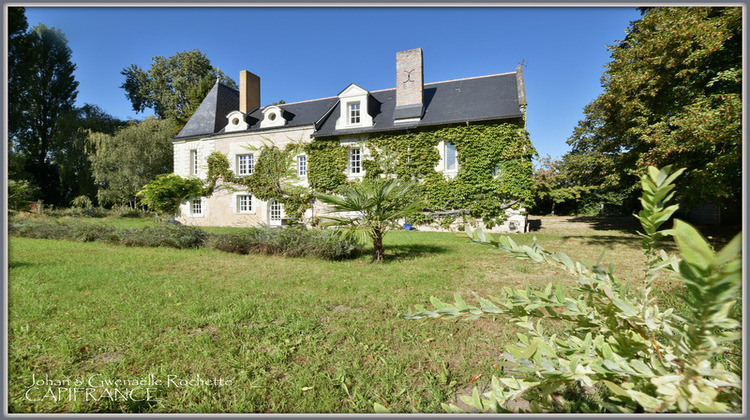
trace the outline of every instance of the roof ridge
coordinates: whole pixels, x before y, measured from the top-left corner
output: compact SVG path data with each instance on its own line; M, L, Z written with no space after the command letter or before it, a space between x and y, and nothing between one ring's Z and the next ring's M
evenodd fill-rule
M488 75L467 77L465 78L451 79L442 81L426 83L424 84L425 86L430 85L460 81L464 80L477 79L506 75L515 74L516 70L511 72L508 72ZM397 88L395 87L389 88L371 91L371 93L376 92L381 92L390 90L394 90Z
M337 98L337 96L331 96L327 97L312 99L300 101L292 102L286 102L282 104L270 105L270 104L260 108L265 108L269 106L277 106L282 107L286 105L289 105L303 103L308 102L319 101L329 99Z

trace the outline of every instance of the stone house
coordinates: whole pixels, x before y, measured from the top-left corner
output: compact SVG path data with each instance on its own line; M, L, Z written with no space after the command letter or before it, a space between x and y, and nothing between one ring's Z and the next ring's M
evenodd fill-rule
M362 143L370 136L411 132L439 127L505 122L510 121L525 130L525 91L522 67L513 72L424 84L422 49L414 49L397 53L396 74L396 88L370 91L352 83L335 96L292 103L260 106L260 78L246 70L240 72L239 91L217 82L179 134L173 140L175 174L185 177L195 176L205 179L207 175L207 158L213 151L226 155L235 176L251 175L258 158L253 150L270 141L281 148L290 142L334 141L348 147L348 163L343 171L349 181L364 177L366 170L363 164L370 152ZM284 219L283 205L275 200L261 201L246 191L221 190L208 197L194 197L181 204L178 221L186 225L232 226L281 225ZM440 157L434 170L449 178L460 172L462 158L451 143L442 141L436 147ZM526 231L526 217L522 209L512 210L504 224L493 231ZM309 157L302 153L295 157L295 170L301 186L309 187L307 176L311 169ZM325 213L321 204L317 203L303 215L303 222Z

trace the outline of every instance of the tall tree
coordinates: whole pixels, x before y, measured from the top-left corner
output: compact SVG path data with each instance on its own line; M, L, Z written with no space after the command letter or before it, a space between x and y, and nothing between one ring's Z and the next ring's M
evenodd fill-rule
M60 119L60 129L54 147L54 161L57 167L61 191L61 204L67 205L76 197L84 195L93 201L97 196L97 187L94 176L90 157L96 155L95 144L88 139L94 133L113 135L117 129L125 125L127 123L108 114L96 105L86 104L82 107L76 108L62 115Z
M121 72L125 77L125 81L121 86L126 92L127 98L131 101L134 111L142 112L149 108L153 108L158 117L173 119L177 124L178 131L192 115L213 85L218 80L231 87L236 88L236 83L219 69L212 67L210 61L205 54L196 49L177 53L169 58L159 56L153 57L151 66L147 71L133 63Z
M171 141L173 126L173 121L148 118L144 120L130 125L119 130L113 135L94 133L90 137L95 152L91 157L94 176L99 188L96 196L102 204L135 205L137 192L145 185L161 174L173 172L173 154Z
M566 167L563 165L561 160L553 160L549 154L545 157L540 157L533 173L532 196L534 199L534 210L546 212L547 210L554 216L556 205L568 201L573 201L579 199L581 195L589 192L593 188L573 183L567 173Z
M612 58L602 78L604 93L584 109L585 119L581 121L568 142L572 147L569 172L578 176L585 185L599 186L612 191L628 191L633 197L637 194L640 174L650 165L662 166L676 165L688 168L677 191L688 204L707 201L722 205L739 206L741 198L742 112L742 9L737 7L657 7L643 10L643 18L630 24L626 38L617 45L610 47Z
M58 202L61 196L55 163L53 157L55 140L59 134L61 116L73 109L78 83L74 78L73 73L76 67L71 61L71 52L64 34L60 31L41 24L34 27L24 36L17 35L18 43L25 48L24 52L14 58L12 74L13 83L20 83L9 99L11 112L9 116L10 149L17 163L22 163L27 176L40 187L42 196L47 202ZM18 28L23 28L23 22L12 25ZM16 15L17 23L21 17Z

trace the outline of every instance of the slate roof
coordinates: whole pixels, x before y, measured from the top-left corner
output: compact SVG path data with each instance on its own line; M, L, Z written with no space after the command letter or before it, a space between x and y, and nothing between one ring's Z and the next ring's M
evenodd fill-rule
M526 101L522 73L513 72L500 74L424 84L424 112L420 121L411 123L394 122L396 88L370 92L369 112L373 117L374 126L357 129L336 130L335 123L339 116L339 98L335 97L278 105L284 112L287 122L283 127L307 126L314 125L313 137L327 137L352 134L387 132L459 123L499 121L524 117L520 105ZM239 108L239 92L217 82L175 140L221 134L227 124L226 115ZM260 108L248 114L248 132L263 131L259 126L263 116Z
M239 91L217 82L212 88L194 113L180 132L175 138L186 138L206 135L220 132L228 123L226 116L231 112L239 108Z

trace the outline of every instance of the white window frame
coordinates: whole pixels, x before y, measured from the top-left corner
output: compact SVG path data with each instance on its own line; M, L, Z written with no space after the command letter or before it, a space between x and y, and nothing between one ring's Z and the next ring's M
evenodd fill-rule
M247 154L240 154L236 155L236 166L237 172L236 170L238 176L244 176L251 175L254 171L254 155L251 153ZM243 166L240 162L246 157L248 161L246 167L243 172Z
M253 200L253 196L250 194L236 194L236 212L242 214L250 214L255 213L255 210ZM246 198L247 202L246 203L248 208L243 209L243 202Z
M189 201L189 209L191 217L203 217L205 213L203 207L204 207L202 198L194 198ZM196 209L198 210L196 213Z
M306 177L307 175L307 156L305 155L298 155L297 158L297 175L300 177Z
M354 102L347 103L347 107L348 125L360 125L362 121L361 116L361 103L358 101Z
M196 149L191 149L190 152L190 175L194 176L198 175L198 150Z
M268 218L270 226L281 226L283 222L284 215L284 211L282 203L281 203L276 200L270 200L268 203ZM276 212L274 209L275 206L278 210ZM275 218L276 215L278 215L278 218Z
M353 147L349 149L348 164L349 170L349 174L357 176L363 174L362 165L362 150L358 147ZM356 163L355 160L355 154L356 156Z

